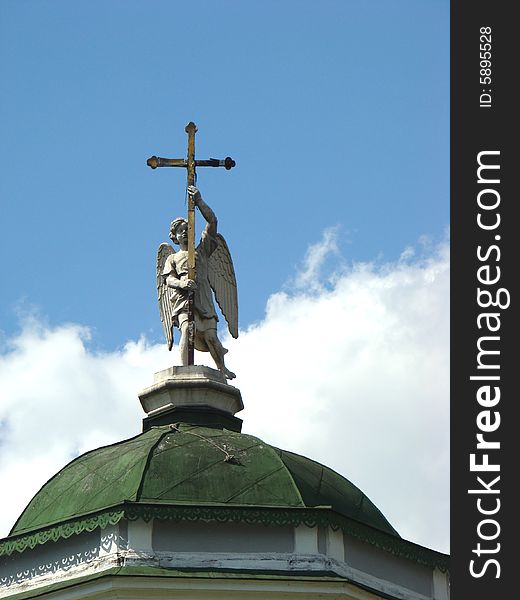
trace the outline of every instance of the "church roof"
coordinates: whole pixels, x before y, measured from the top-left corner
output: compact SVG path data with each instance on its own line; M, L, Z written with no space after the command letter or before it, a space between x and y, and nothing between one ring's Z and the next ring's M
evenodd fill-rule
M306 457L274 447L253 436L226 429L221 426L193 425L186 422L151 426L145 432L126 440L85 453L68 464L44 485L24 510L7 538L0 540L0 556L25 551L38 545L117 524L122 520L153 519L181 522L227 522L296 527L302 524L337 529L395 555L445 570L448 564L448 557L403 539L368 497L352 483L331 469Z
M311 509L326 509L338 516L396 537L397 533L383 515L361 490L336 472L306 457L276 448L253 436L227 430L182 424L154 427L133 438L88 452L69 463L42 487L22 513L9 536L23 535L55 524L78 519L121 504L147 506L150 515L154 508L167 507L207 509L212 508L235 509L265 509L272 514L289 509L300 515Z

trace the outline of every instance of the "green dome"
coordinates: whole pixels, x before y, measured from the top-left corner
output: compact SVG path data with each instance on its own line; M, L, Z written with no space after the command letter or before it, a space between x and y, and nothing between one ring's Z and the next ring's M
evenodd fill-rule
M41 488L18 519L10 535L19 535L126 503L151 504L157 506L183 506L297 509L328 507L337 514L397 537L397 533L377 508L356 486L334 471L308 458L270 446L256 437L222 429L181 424L154 427L133 438L88 452L69 463Z

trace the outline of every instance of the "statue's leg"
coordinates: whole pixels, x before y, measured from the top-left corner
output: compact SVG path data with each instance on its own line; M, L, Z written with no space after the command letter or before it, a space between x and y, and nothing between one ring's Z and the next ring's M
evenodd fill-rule
M179 325L180 333L179 350L181 358L181 362L183 366L188 366L188 320L187 315L183 314L179 316Z
M237 376L227 368L224 363L224 355L226 351L219 340L215 329L209 329L204 332L204 338L213 359L219 371L228 379L232 379Z

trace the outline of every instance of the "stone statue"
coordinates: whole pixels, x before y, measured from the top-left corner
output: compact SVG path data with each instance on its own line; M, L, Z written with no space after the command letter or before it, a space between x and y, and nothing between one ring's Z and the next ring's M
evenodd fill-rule
M234 338L238 338L238 310L236 278L230 253L226 241L217 231L217 219L211 208L204 202L198 189L191 184L188 189L189 197L199 209L207 223L195 252L195 262L196 274L194 279L188 279L188 222L182 217L174 219L170 226L170 238L174 244L178 244L181 248L176 252L168 243L162 243L159 248L157 258L157 276L158 298L161 318L169 350L173 347L173 328L177 327L180 331L179 348L183 365L188 365L188 304L189 294L193 293L195 336L195 349L205 352L209 351L217 367L227 379L233 379L236 375L225 366L224 355L228 352L222 345L217 335L217 327L218 317L214 306L212 289L219 306L228 324L229 332Z

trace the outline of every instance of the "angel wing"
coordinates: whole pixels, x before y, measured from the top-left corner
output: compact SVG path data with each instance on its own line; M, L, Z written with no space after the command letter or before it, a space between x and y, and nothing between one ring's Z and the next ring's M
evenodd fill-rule
M164 333L168 344L168 349L171 350L173 345L173 322L172 305L169 296L169 292L163 274L165 263L168 257L175 252L171 246L166 243L162 243L159 247L157 255L156 267L157 283L158 299L160 315L163 326Z
M208 276L211 287L214 292L216 300L228 324L229 332L234 338L238 338L238 309L237 286L235 274L230 251L224 238L221 234L217 234L218 243L216 248L209 257L208 270Z

